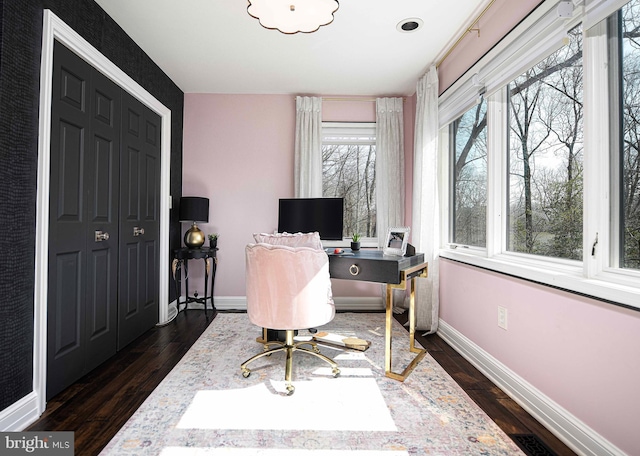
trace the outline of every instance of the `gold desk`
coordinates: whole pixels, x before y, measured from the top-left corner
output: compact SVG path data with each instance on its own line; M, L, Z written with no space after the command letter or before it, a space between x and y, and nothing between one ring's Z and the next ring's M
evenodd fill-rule
M385 330L385 375L396 380L404 381L426 353L426 350L415 346L415 278L428 276L428 264L424 259L424 254L415 254L407 256L384 255L382 250L362 250L355 252L345 249L343 254L329 253L329 269L331 278L386 283L386 300L385 311L386 315ZM409 314L410 351L416 355L409 364L401 373L392 372L392 332L393 310L393 289L406 289L407 281L411 283Z

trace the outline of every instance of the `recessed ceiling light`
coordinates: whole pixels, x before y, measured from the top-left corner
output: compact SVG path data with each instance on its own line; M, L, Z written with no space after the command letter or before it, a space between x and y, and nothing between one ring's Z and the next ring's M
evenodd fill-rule
M423 23L422 19L416 18L410 18L400 21L397 25L397 30L403 33L413 32L417 30L422 27Z

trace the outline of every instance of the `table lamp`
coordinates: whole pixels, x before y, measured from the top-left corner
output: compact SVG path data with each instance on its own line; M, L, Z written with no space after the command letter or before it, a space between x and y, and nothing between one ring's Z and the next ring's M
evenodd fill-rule
M201 197L183 197L180 199L179 220L182 222L192 222L191 228L185 233L184 242L186 246L193 249L201 247L205 241L205 234L197 227L197 222L202 222L207 223L209 218L209 199Z

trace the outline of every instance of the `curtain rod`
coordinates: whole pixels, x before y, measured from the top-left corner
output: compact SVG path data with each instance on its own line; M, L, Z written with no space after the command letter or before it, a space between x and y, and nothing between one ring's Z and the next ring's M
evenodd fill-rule
M367 98L347 97L321 97L321 101L334 102L376 102L377 98L370 98L372 97ZM403 102L407 101L406 95L401 97L385 97L388 98L402 98ZM384 97L377 97L380 98L386 98ZM294 101L295 99L298 97L294 97Z
M377 98L368 98L346 97L321 97L323 102L325 101L330 102L376 102ZM402 96L403 101L406 101L407 97ZM380 98L386 98L384 97L377 97Z
M339 97L322 97L322 101L334 102L332 101L339 102L347 101L351 102L353 101L362 102L375 102L377 98L371 98Z
M469 25L465 31L448 50L445 54L436 64L437 69L442 63L460 43L463 39L469 32L476 31L480 36L480 28L473 28L480 20L493 4L496 0L490 0L486 7L480 12L473 22Z

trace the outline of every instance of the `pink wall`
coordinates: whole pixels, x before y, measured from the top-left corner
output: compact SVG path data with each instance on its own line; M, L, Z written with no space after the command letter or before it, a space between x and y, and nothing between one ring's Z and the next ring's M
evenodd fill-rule
M504 36L511 30L530 12L543 1L541 0L495 0L495 2L474 27L480 29L480 34L474 31L466 33L464 37L456 47L438 67L440 94L444 91L472 66Z
M244 246L251 241L253 232L271 232L277 227L278 198L291 196L293 192L293 164L295 105L292 96L272 95L243 96L212 94L185 94L184 131L183 196L207 196L210 200L210 222L199 226L206 233L216 232L220 233L215 295L244 297ZM192 269L192 277L203 276ZM183 223L183 231L189 227Z
M640 419L640 389L637 382L640 377L640 312L624 308L474 267L443 259L440 268L440 318L450 325L608 440L630 455L640 455L640 441L637 436L637 426ZM508 330L497 327L497 306L506 307L508 314Z
M325 97L328 99L323 101L322 107L323 115L323 121L332 122L376 122L376 103L372 97L349 97L348 99L343 97Z
M210 200L210 222L199 225L206 234L214 232L220 233L215 296L245 296L244 275L244 248L255 232L273 232L277 227L278 198L293 197L293 164L295 129L295 97L291 95L253 95L185 94L184 131L183 196L207 196ZM375 122L375 101L325 101L323 105L323 121L350 121ZM338 280L334 280L333 289L335 297L381 297L379 285ZM408 158L406 167L411 167L413 148L413 121L415 108L407 105L416 100L408 99L405 110L405 151ZM190 288L203 292L202 272L192 266ZM189 227L183 224L183 232Z

